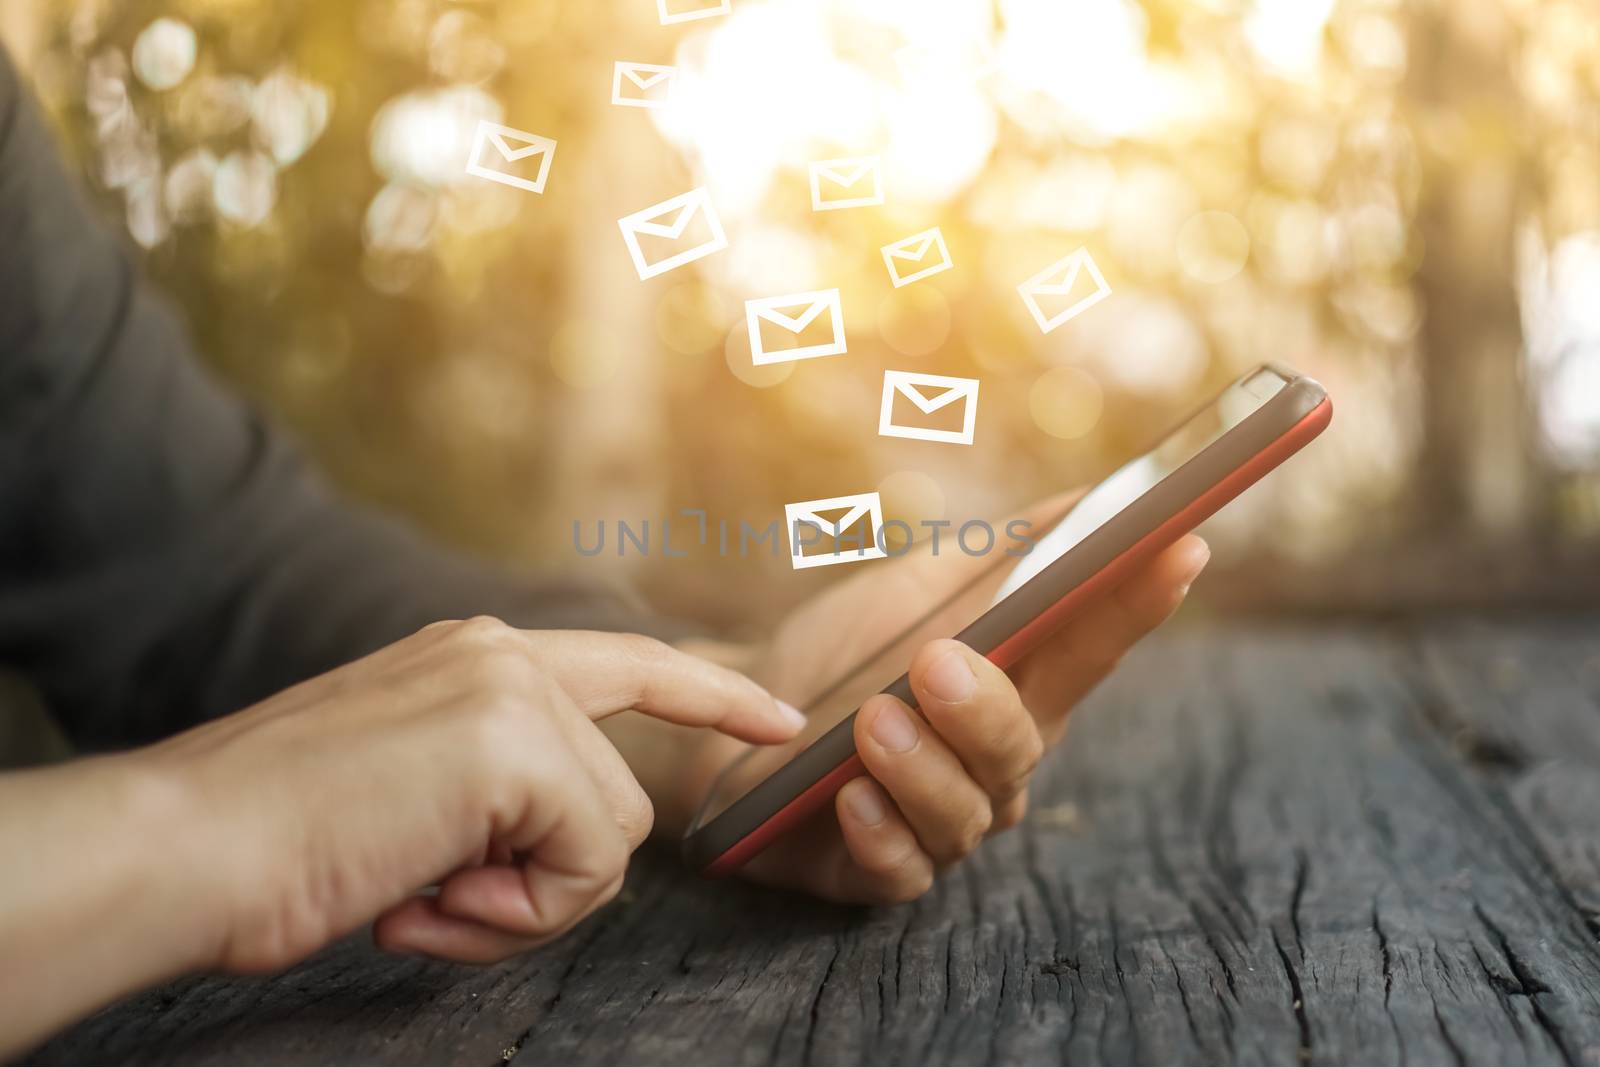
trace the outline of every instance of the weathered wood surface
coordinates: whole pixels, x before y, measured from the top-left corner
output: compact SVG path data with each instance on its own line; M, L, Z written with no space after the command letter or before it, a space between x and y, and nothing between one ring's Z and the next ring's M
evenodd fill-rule
M623 898L554 948L506 966L477 970L382 956L356 937L273 980L185 980L112 1008L61 1036L35 1056L37 1064L584 1063L995 1064L1600 1064L1600 619L1526 622L1223 627L1180 632L1143 647L1077 717L1067 745L1044 770L1027 826L992 842L915 906L857 911L685 876L666 853L642 856Z

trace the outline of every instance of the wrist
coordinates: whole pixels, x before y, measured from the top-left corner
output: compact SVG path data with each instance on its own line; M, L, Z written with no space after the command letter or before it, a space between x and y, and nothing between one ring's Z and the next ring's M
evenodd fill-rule
M142 902L139 920L166 952L165 970L177 974L218 968L228 936L228 911L234 898L225 881L227 851L211 832L214 822L207 801L176 761L156 756L153 750L143 750L106 758L107 773L123 826L122 860L132 882L131 898Z
M0 854L27 857L0 882L0 1060L77 1017L134 991L211 965L220 927L211 922L209 886L192 878L196 868L184 829L188 808L179 789L132 755L90 758L59 766L0 775Z

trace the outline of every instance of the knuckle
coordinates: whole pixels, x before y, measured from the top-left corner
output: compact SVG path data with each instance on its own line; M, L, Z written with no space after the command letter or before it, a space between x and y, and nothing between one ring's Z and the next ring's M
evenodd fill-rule
M960 831L953 832L946 830L938 839L930 839L924 846L927 853L933 862L940 867L946 866L966 855Z
M914 841L909 839L894 846L858 859L860 866L877 876L894 876L913 865L918 857L918 847Z
M469 645L495 645L503 643L507 637L515 632L508 624L496 617L487 615L480 615L451 624L453 637L461 643Z
M981 803L977 805L968 825L968 840L974 847L983 840L993 825L994 817L992 806L986 799Z
M1028 809L1028 792L1024 789L1013 796L1001 809L996 816L990 832L1009 830L1020 824L1025 817Z
M620 832L615 835L606 835L605 843L600 849L596 858L596 882L606 886L615 881L619 886L626 873L631 852Z
M885 888L883 899L886 904L907 904L919 899L931 890L933 883L933 874L930 868L923 866L913 872L909 872Z
M1042 754L1042 748L1030 716L1019 708L1015 713L1007 716L977 746L979 751L974 754L992 776L1014 781L1024 778L1033 770Z
M992 807L985 801L973 805L961 822L953 840L952 855L947 858L954 860L961 858L975 850L987 835L994 822Z
M1021 744L1022 749L1020 761L1024 769L1024 775L1030 774L1040 765L1045 753L1045 747L1043 739L1030 714L1028 720L1028 728L1025 732Z
M1023 791L1042 760L1045 750L1044 742L1038 731L1029 720L1030 724L1025 734L1009 742L1007 752L996 760L1004 770L992 784L990 790L993 801L1005 801Z
M655 815L653 805L649 797L642 789L635 785L624 797L617 812L618 824L631 851L643 843L649 836L653 828Z
M597 899L598 905L603 906L610 903L616 899L625 885L625 871L616 877L602 889Z

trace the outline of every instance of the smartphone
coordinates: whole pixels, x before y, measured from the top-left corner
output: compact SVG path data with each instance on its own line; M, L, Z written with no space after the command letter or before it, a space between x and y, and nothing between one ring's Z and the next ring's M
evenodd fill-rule
M682 842L687 863L709 877L736 871L778 837L830 803L842 784L867 773L854 747L854 710L873 692L888 692L915 706L905 669L914 650L928 639L951 635L1006 670L1070 619L1319 435L1331 421L1332 403L1319 383L1278 365L1264 365L1239 378L1145 454L1121 467L1071 504L1020 558L1004 556L951 588L934 590L937 602L915 622L820 691L789 701L805 708L810 726L796 741L776 749L752 749L719 774Z

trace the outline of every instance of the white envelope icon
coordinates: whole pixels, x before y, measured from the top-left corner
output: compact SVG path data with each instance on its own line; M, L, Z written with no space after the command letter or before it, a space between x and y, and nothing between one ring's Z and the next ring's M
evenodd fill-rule
M765 365L847 353L840 289L831 289L749 300L745 305L753 364ZM794 347L775 347L780 343L792 343ZM825 310L828 321L819 323Z
M884 522L879 492L865 493L789 504L785 506L787 536L790 546L792 568L800 569L883 558L887 555L882 543ZM807 549L819 550L808 555Z
M632 260L642 281L727 248L727 238L706 189L698 188L619 219L618 224Z
M666 106L675 83L676 67L623 61L616 61L613 74L612 105L645 108L658 108Z
M936 227L883 246L881 251L894 286L898 288L915 281L950 269L953 265L941 231ZM909 268L912 273L901 273Z
M658 11L661 25L669 25L728 14L731 10L731 0L671 0L657 0Z
M857 157L817 161L810 164L809 173L813 212L867 206L877 206L885 203L879 157Z
M543 193L557 145L556 141L482 119L476 131L472 151L466 170L468 174L535 193Z
M971 445L973 441L980 382L975 379L891 370L885 372L879 427L879 435L926 441ZM911 426L895 423L894 412L897 397L907 400L912 408L924 415L934 415L959 401L966 401L960 430Z
M1081 248L1021 284L1018 288L1023 301L1044 333L1048 333L1112 294L1111 289L1086 249ZM1081 276L1087 273L1087 283Z

